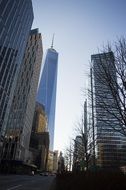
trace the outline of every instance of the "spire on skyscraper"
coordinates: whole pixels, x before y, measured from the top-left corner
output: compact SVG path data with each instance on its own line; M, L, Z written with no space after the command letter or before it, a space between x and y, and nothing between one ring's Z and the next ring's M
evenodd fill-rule
M55 34L53 34L52 40L51 49L53 49L54 39Z

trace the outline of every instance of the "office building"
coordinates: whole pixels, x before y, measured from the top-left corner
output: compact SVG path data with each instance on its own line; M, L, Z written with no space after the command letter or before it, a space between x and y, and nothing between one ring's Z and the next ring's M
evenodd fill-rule
M6 126L11 105L14 93L14 91L19 70L21 64L25 49L30 29L32 24L33 18L33 13L32 4L31 0L1 0L0 3L0 137L1 141L2 141L5 134Z
M92 109L93 113L92 116L89 129L90 129L89 136L90 138L88 142L89 144L90 150L90 154L94 154L95 152L95 164L100 167L102 168L111 169L116 169L126 164L126 137L125 137L120 133L116 130L120 129L121 124L117 118L116 116L118 116L119 112L115 103L112 92L106 81L106 75L105 70L107 73L108 71L111 76L113 80L113 84L114 86L117 80L116 73L116 71L114 61L114 57L113 52L109 52L105 53L97 54L91 56L92 68L91 72L92 70L91 76L92 80L91 97L93 94ZM93 135L94 133L94 137L93 139ZM108 77L107 80L109 80Z
M49 144L49 134L46 130L46 132L41 132L37 133L39 132L34 133L33 131L31 134L30 143L30 147L29 149L30 151L28 163L36 165L38 169L42 171L46 171L48 167L47 164L48 164L48 160Z
M32 131L30 141L30 152L31 154L30 159L30 163L34 164L42 171L46 171L47 167L48 156L49 146L49 134L47 130L47 115L46 117L44 106L37 102L36 101L36 105L35 109L33 122L32 127Z
M48 131L47 130L47 117L45 113L45 109L43 105L38 102L36 102L36 104L35 109L33 122L32 127L32 132L36 133L40 133Z
M80 134L78 137L77 135L74 142L74 146L73 161L73 170L76 170L74 171L79 170L77 171L82 170L82 163L84 162L85 156L85 149L82 136Z
M30 138L32 127L32 123L34 115L35 103L36 94L38 85L39 78L43 52L41 35L38 31L38 29L34 29L30 31L30 32L22 64L21 65L16 86L14 93L14 96L10 111L9 117L7 125L6 135L4 141L3 155L3 159L14 159L19 160L28 161L29 153L29 146Z
M48 127L50 138L50 150L53 150L54 141L54 137L55 119L55 115L56 97L57 77L58 61L58 54L54 48L53 47L53 42L51 48L48 49L47 52L45 60L43 67L41 79L38 91L37 97L37 101L42 104L43 104L45 108L45 112L47 116L48 122Z
M60 152L60 154L58 158L58 171L56 172L60 173L63 173L65 170L65 162L62 152Z
M56 173L58 169L58 150L55 150L53 154L53 172Z
M47 167L47 171L52 172L53 172L53 164L54 152L50 150L49 149L48 158Z

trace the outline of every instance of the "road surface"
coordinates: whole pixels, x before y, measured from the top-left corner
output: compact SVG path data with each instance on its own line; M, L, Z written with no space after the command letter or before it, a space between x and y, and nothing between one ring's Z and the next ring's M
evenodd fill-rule
M52 185L55 178L55 176L44 176L36 175L32 176L24 175L11 175L3 176L5 175L0 175L0 190L52 190Z

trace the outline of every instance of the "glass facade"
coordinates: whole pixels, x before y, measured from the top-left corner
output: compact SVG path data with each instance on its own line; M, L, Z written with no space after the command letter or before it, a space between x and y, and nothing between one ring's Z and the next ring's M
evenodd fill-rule
M36 94L38 85L39 78L42 59L43 52L41 35L38 31L38 29L35 29L30 31L29 37L27 43L25 53L23 59L18 76L16 87L14 91L14 95L10 111L9 116L4 144L4 146L8 146L5 153L3 154L3 158L6 159L17 159L27 161L29 154L29 146L30 138L32 127L32 123L34 115L35 103ZM7 151L7 156L6 154Z
M0 0L0 136L5 134L5 132L7 121L9 111L10 107L13 97L14 90L16 83L17 78L19 69L23 56L27 41L27 40L32 23L33 19L33 13L32 4L31 0Z
M32 132L35 133L39 133L46 132L47 130L47 115L46 117L44 106L37 102L36 103L33 122L32 128Z
M55 114L56 96L57 76L58 62L58 53L52 48L51 48L47 50L47 52L46 56L42 73L41 79L37 96L37 101L43 105L44 105L46 114L47 114L48 123L48 127L50 138L50 150L53 150L54 140L54 132L55 118Z
M107 53L92 55L91 57L93 73L93 84L94 104L94 109L95 137L95 141L96 161L97 165L103 168L117 168L121 166L126 164L126 137L125 137L120 133L116 130L120 129L121 123L117 118L119 118L119 112L116 104L114 100L112 92L108 86L108 84L106 81L106 76L107 76L105 72L107 72L110 74L113 81L113 85L115 85L117 81L116 72L114 61L114 57L113 52L109 52ZM90 148L92 145L92 141L90 138L89 143L90 141ZM109 74L107 79L108 81L109 79ZM91 128L90 133L92 133L92 129Z

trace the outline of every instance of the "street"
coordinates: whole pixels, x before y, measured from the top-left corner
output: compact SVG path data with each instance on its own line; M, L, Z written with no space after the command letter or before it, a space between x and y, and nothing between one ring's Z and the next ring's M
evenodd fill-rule
M36 175L32 176L24 175L0 175L0 190L51 190L51 187L53 182L55 178L55 176L44 176Z

